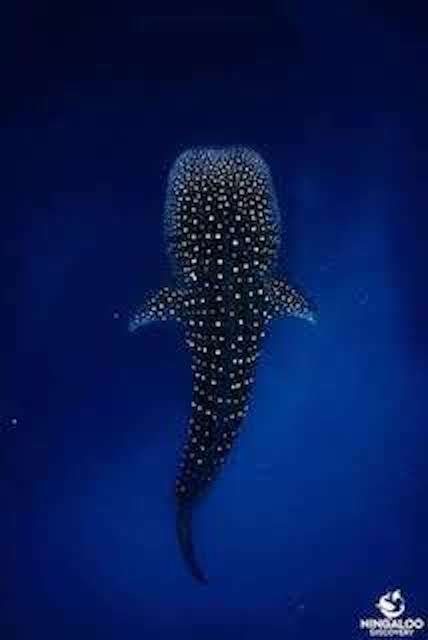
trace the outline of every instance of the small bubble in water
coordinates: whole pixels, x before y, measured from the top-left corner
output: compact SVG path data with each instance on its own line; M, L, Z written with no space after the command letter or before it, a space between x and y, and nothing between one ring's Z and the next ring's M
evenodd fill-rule
M1 419L0 417L0 433L6 433L15 429L17 424L18 424L18 420L15 416L11 418L7 419Z
M120 318L120 313L118 311L114 311L113 314L113 319L117 320L118 319Z

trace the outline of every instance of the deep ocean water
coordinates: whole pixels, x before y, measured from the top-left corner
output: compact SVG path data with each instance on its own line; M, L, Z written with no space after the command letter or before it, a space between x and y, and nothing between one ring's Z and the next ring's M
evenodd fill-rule
M360 617L376 616L375 601L389 589L402 588L410 616L427 614L426 560L427 516L424 504L427 384L425 287L426 91L421 85L426 55L417 19L398 21L380 2L369 12L351 8L342 14L337 3L329 1L321 13L303 1L301 11L276 4L276 18L170 20L135 18L135 7L125 6L121 21L110 15L85 27L55 13L46 26L41 13L28 41L29 70L16 53L10 89L2 108L2 150L5 162L1 202L2 392L0 410L1 497L0 558L5 585L0 610L0 638L158 638L297 638L364 638L358 627ZM270 165L282 215L281 269L317 303L320 320L315 328L297 320L279 321L270 329L258 370L252 407L236 448L215 485L195 515L194 536L210 584L200 586L188 575L175 541L173 483L191 401L190 361L179 325L161 323L146 327L137 337L127 334L127 312L150 292L172 281L164 241L164 200L168 170L179 153L190 146L242 144L258 151ZM81 36L76 50L73 32Z

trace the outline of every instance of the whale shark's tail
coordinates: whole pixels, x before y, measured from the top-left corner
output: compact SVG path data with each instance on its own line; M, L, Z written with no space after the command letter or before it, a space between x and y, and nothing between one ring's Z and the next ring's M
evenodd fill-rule
M202 583L207 583L207 579L196 559L193 543L192 532L192 513L191 506L186 504L178 504L177 511L176 526L177 524L177 537L182 554L191 573L195 579Z

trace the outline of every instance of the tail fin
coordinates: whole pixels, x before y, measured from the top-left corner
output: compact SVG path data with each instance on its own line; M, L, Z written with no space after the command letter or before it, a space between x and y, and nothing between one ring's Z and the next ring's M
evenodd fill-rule
M176 525L177 523L177 537L182 554L191 573L195 579L202 583L207 583L207 578L199 566L195 556L192 535L192 513L190 505L178 505Z

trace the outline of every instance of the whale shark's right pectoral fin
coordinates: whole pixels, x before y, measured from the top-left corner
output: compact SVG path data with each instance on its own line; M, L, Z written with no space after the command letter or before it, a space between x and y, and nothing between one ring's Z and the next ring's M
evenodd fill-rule
M164 321L172 319L180 321L185 311L185 295L183 291L165 287L151 297L130 316L128 327L130 332L134 332L141 327L155 321Z
M317 324L317 313L314 307L296 288L291 286L285 279L281 280L275 280L271 281L270 300L272 308L272 315L274 318L289 317L295 317L303 319L313 324Z

